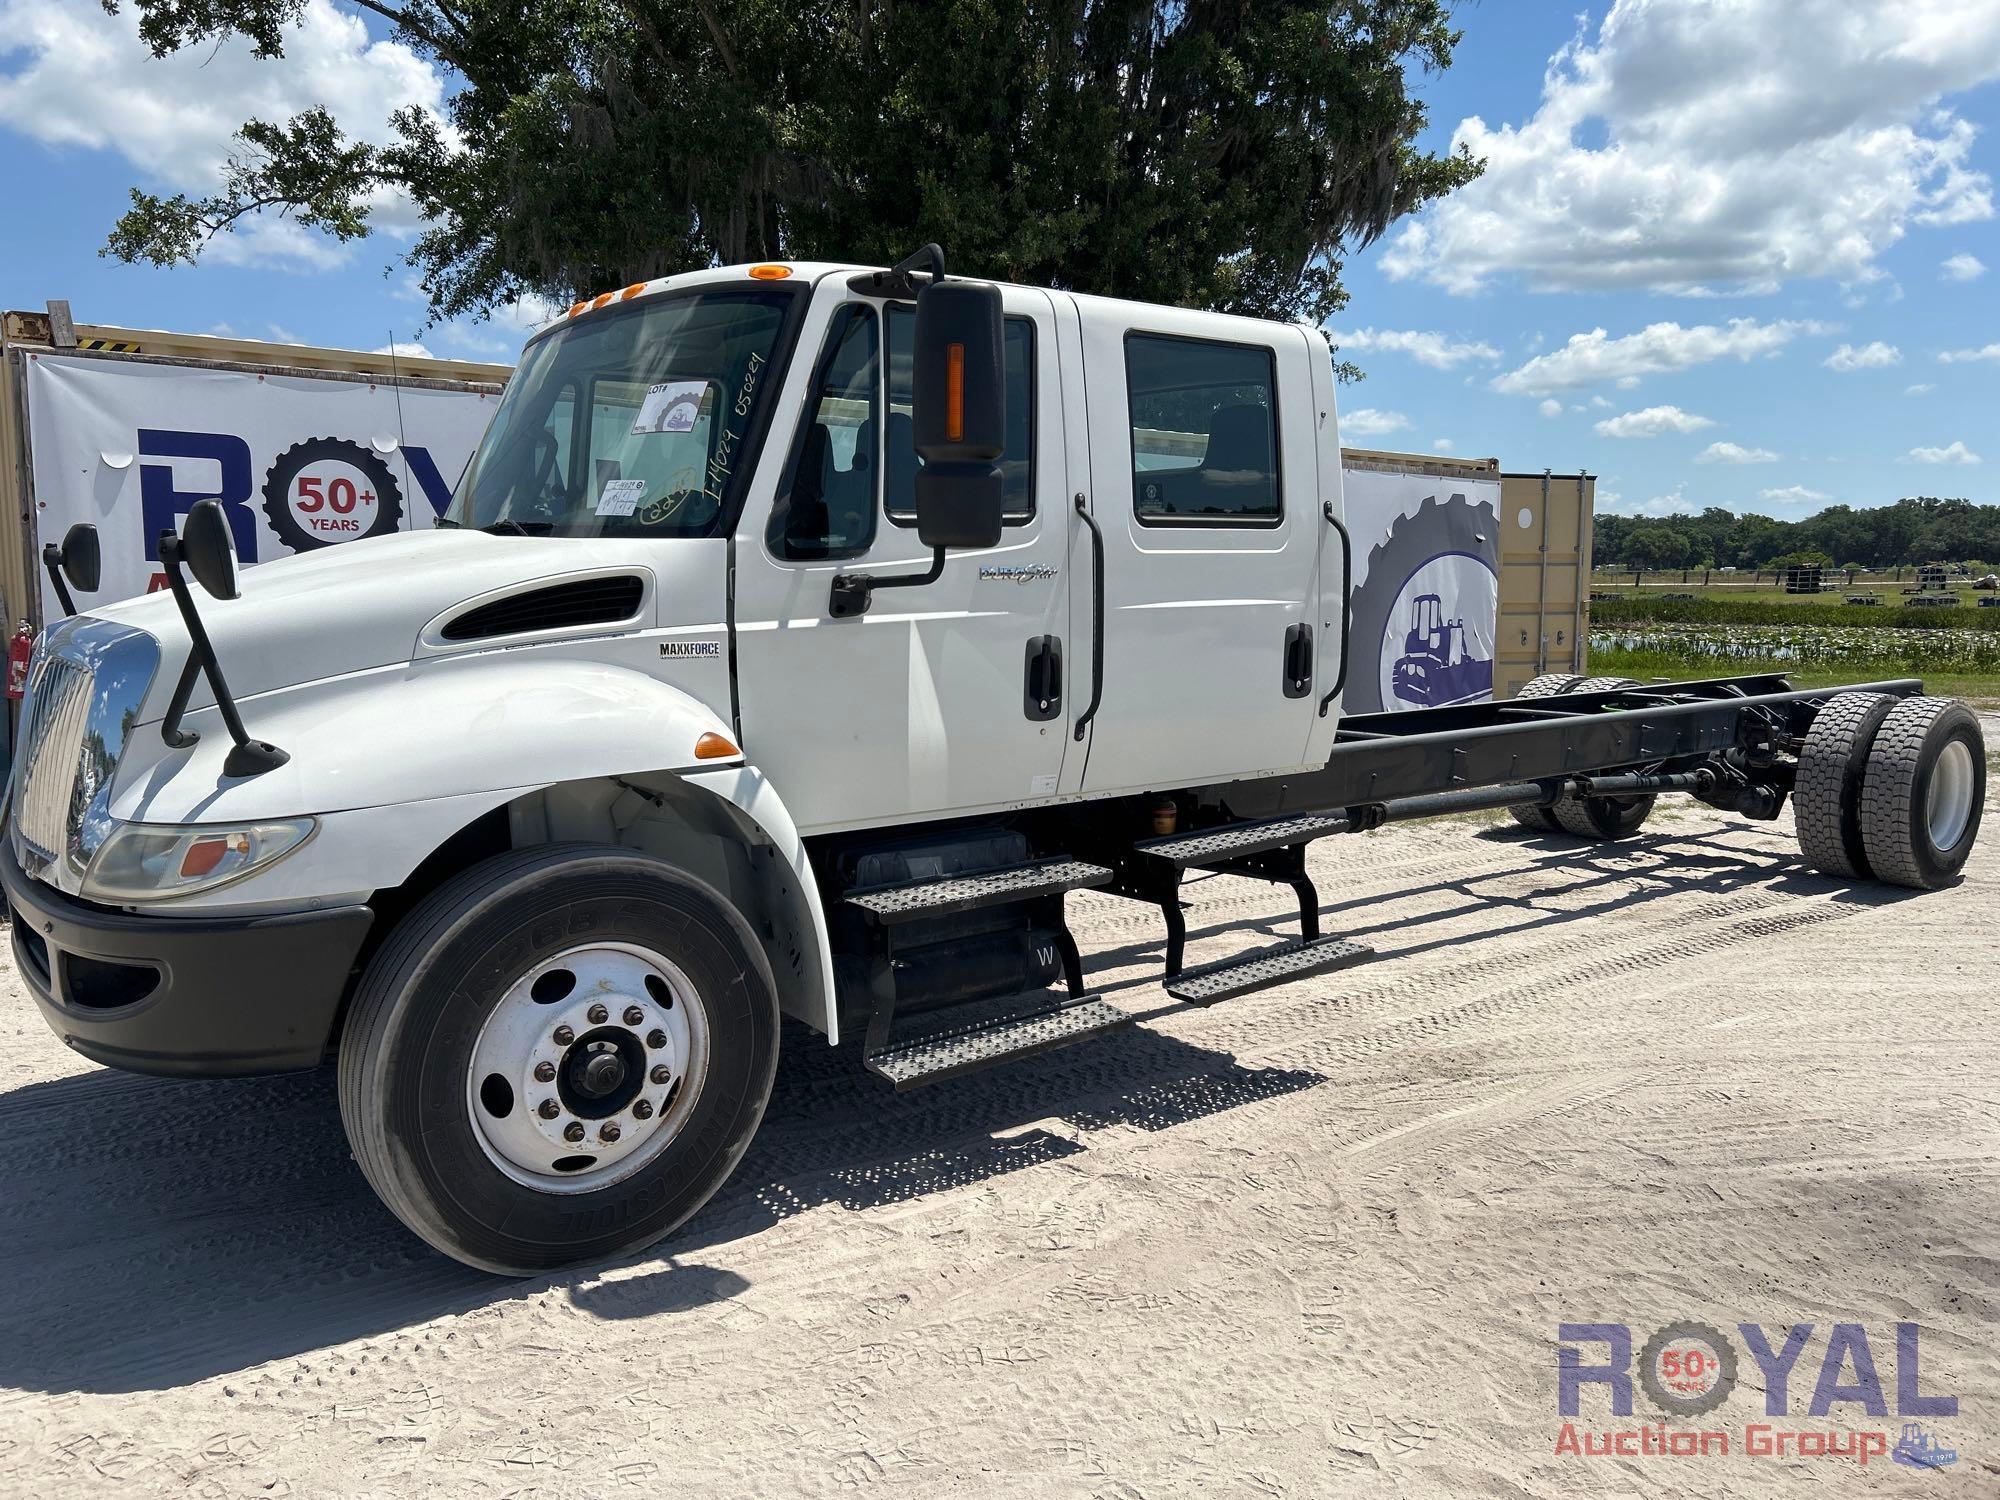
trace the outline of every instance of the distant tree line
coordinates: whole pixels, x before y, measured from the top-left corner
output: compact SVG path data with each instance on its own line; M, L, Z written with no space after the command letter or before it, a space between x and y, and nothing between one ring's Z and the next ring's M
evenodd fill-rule
M1881 569L1926 563L2000 559L2000 505L1978 505L1965 498L1909 497L1887 506L1859 509L1845 505L1831 506L1806 519L1791 522L1709 506L1699 513L1654 518L1599 514L1594 519L1594 557L1596 564L1645 569L1719 568L1764 569L1796 562L1819 562L1830 566Z

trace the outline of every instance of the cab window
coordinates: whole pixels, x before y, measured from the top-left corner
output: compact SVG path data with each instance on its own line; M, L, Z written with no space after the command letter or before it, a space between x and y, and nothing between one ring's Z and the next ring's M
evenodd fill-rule
M1134 511L1142 525L1276 525L1281 515L1275 413L1275 359L1267 348L1135 333L1125 341L1130 408Z
M880 438L877 317L872 307L856 305L843 310L829 331L816 376L806 420L796 441L766 539L775 553L789 559L820 559L855 555L866 550L875 535Z

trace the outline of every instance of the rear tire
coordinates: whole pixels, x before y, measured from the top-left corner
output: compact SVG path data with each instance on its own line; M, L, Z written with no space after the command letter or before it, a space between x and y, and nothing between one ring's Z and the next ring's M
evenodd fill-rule
M468 1265L519 1276L636 1251L673 1231L712 1195L743 1155L768 1102L778 1050L776 992L760 946L740 914L708 885L638 852L600 845L545 845L496 856L448 881L404 918L364 972L338 1053L342 1121L362 1172L391 1211L429 1244Z
M1860 816L1864 772L1878 728L1900 700L1887 694L1841 693L1831 698L1815 717L1800 752L1793 796L1795 826L1802 856L1810 867L1837 879L1869 878L1873 873L1865 849Z
M1878 879L1917 890L1937 889L1956 881L1976 839L1985 801L1986 769L1983 739L1977 718L1967 706L1954 699L1918 697L1896 703L1875 733L1863 774L1859 819L1868 864Z
M1548 810L1557 827L1573 836L1597 842L1620 840L1638 833L1651 813L1656 799L1651 794L1634 797L1579 797L1570 794L1561 798ZM1578 694L1607 692L1643 685L1637 680L1611 676L1583 679L1566 691Z
M1552 697L1570 690L1586 679L1577 674L1549 673L1537 676L1521 687L1511 702ZM1560 828L1549 808L1538 805L1511 807L1509 811L1514 820L1523 826L1539 832L1556 832Z

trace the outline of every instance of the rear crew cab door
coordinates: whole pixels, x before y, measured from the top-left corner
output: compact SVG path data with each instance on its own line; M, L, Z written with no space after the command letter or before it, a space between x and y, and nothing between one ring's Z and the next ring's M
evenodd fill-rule
M1101 709L1090 727L1084 790L1104 793L1182 787L1301 767L1316 714L1322 642L1317 577L1321 508L1313 358L1326 359L1297 327L1080 299L1090 426L1090 507L1105 539L1104 672ZM1078 579L1078 621L1088 621L1087 584Z

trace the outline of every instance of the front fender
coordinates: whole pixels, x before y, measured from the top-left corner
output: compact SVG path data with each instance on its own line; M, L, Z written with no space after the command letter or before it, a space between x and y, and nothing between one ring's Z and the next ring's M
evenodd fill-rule
M724 718L685 690L630 669L595 661L524 655L508 658L484 653L468 658L404 663L263 694L241 705L249 732L288 751L287 764L258 776L229 781L221 772L231 741L213 706L188 715L187 726L201 736L196 746L177 751L163 744L157 722L134 729L109 811L120 820L162 823L232 822L408 804L440 798L515 791L581 778L721 767L740 763L740 757L696 761L695 745L704 733L732 736Z

